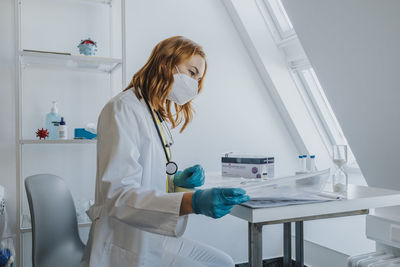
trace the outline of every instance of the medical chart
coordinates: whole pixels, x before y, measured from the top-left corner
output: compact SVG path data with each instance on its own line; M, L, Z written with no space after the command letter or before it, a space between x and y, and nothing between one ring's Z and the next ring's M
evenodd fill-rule
M330 169L298 175L264 179L253 179L245 178L225 177L218 173L206 173L206 184L201 188L222 187L231 187L245 189L251 200L241 205L254 208L277 207L282 206L303 204L330 201L343 199L345 196L323 191L330 174Z

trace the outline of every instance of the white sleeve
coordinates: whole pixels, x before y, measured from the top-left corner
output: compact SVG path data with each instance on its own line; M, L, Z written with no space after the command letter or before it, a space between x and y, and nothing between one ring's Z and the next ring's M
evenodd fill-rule
M186 226L187 216L179 216L180 209L183 193L168 193L142 187L143 169L139 161L141 146L140 127L144 127L143 121L141 121L136 116L131 107L121 101L117 101L106 106L99 117L98 128L98 176L101 180L101 194L105 201L106 211L109 216L140 229L154 233L172 236L178 236L183 234L184 229L183 224ZM165 180L165 176L159 178Z

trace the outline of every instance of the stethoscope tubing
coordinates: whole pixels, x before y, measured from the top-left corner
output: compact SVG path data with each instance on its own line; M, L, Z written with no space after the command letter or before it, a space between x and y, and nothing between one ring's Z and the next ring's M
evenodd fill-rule
M143 96L144 99L149 109L149 111L152 117L152 119L161 143L163 148L164 153L167 160L167 174L172 175L176 173L178 169L178 167L176 163L172 161L171 161L166 148L167 147L163 140L161 133L161 132L158 126L155 118L150 105L149 104L146 98L146 97ZM168 172L168 165L171 164L172 164L176 166L176 170L173 172ZM160 120L160 124L162 121L162 119L160 115L157 111L157 114Z

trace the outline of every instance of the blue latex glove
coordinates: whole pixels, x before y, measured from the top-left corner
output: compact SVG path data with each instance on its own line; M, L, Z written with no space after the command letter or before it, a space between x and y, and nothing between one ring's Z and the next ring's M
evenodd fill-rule
M174 177L173 181L176 186L178 186L186 188L192 188L200 186L204 184L205 179L205 175L204 170L201 165L197 165L187 168L182 172L183 171L178 171L174 176Z
M194 192L192 199L192 208L196 214L202 214L214 218L219 218L229 213L234 205L246 202L250 199L248 195L246 195L246 191L240 188L210 188L212 189L198 190Z

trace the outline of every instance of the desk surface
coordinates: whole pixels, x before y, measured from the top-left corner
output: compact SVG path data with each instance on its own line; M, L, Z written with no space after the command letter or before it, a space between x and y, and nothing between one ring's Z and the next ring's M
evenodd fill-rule
M341 214L341 216L367 213L368 209L400 205L400 191L354 185L349 185L347 195L347 199L319 203L296 205L282 207L268 208L253 209L239 205L236 205L232 210L230 214L234 216L253 223L259 223L263 222L278 223L285 221L300 219L308 220L313 219L320 219L324 216L329 217L335 217L334 214Z

